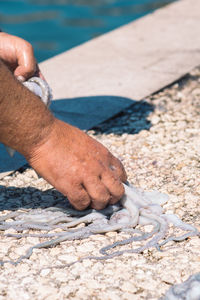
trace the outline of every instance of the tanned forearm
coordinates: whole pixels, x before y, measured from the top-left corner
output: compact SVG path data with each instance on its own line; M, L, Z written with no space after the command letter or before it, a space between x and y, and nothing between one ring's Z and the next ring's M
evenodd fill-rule
M81 210L86 208L90 205L96 209L102 209L108 204L114 204L124 195L124 188L121 181L126 182L126 174L122 165L105 147L80 130L53 117L40 99L27 90L22 84L17 81L4 64L0 61L0 142L17 150L23 154L29 163L35 170L39 174L64 195L66 196L74 207Z
M38 145L41 141L45 141L45 139L48 135L54 122L54 118L50 111L46 107L41 100L26 88L19 82L15 78L3 62L0 59L0 142L22 153L24 156L28 157L31 150L34 146Z

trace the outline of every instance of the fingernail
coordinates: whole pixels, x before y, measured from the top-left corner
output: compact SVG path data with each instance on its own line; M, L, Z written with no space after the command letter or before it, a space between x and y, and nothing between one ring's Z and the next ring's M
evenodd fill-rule
M25 80L25 78L24 77L20 75L21 76L17 76L17 78L20 82L24 82Z

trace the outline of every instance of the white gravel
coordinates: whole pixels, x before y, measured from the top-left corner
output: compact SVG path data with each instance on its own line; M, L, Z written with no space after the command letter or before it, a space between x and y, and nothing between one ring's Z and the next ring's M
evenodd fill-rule
M200 131L200 68L196 68L184 78L175 84L155 94L141 102L137 103L113 119L102 124L97 129L88 132L109 148L111 152L121 159L126 169L130 182L137 186L147 190L155 189L170 194L169 202L164 206L166 211L175 213L184 221L192 224L200 229L200 208L199 204L200 194ZM0 299L19 300L32 299L38 300L75 299L128 299L157 299L165 294L171 285L185 280L191 275L198 272L200 268L200 240L197 236L180 243L171 242L165 246L163 252L159 252L155 249L148 250L141 254L128 254L106 261L96 261L86 260L67 268L51 268L55 266L63 265L84 256L98 254L98 249L112 242L122 239L125 235L112 232L105 235L92 236L86 240L65 242L55 248L45 249L36 249L30 259L15 267L6 263L0 270ZM52 205L61 197L59 193L51 189L51 186L42 179L31 169L27 168L5 177L0 181L2 188L0 192L0 215L25 207L35 207ZM0 238L0 259L16 258L32 245L38 243L41 239L30 237L17 240L13 238L4 237L3 231Z

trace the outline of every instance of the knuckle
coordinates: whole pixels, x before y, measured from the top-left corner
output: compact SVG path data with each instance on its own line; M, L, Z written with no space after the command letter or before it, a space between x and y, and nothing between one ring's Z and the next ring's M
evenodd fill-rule
M82 210L86 209L89 205L90 204L90 200L85 198L86 197L82 198L74 198L69 197L68 199L69 201L74 207L75 208L78 210Z
M67 197L69 201L75 208L79 210L83 210L89 206L90 202L90 198L86 191L78 185L74 184L70 191L67 195Z
M24 41L24 47L26 51L34 52L33 51L33 47L28 41Z
M109 201L110 197L110 195L106 188L100 185L99 185L95 187L97 188L90 192L90 194L91 198L95 201L99 201L103 203L107 203Z
M117 193L116 198L120 199L124 194L125 190L124 191L124 186L120 183L119 182Z
M114 166L110 168L113 170L114 174L116 174L119 179L124 182L127 180L127 175L124 167L120 160L116 159L114 164L113 164Z
M115 157L114 156L112 161L115 166L120 169L123 169L123 165L119 159Z
M100 201L92 201L92 205L91 203L92 208L97 209L95 210L100 210L106 207L106 205L110 202L108 201L104 202Z
M83 209L87 208L88 207L90 203L90 199L88 195L87 197L86 194L80 201L80 205L82 208Z
M110 177L110 181L108 182L108 186L112 196L117 199L119 200L124 194L124 189L123 185L120 180L113 175L113 176Z
M119 179L123 182L127 181L127 175L124 169L120 169L119 172Z
M90 202L86 203L88 204L84 203L81 203L77 205L76 204L76 209L81 211L84 210L89 206Z
M109 203L112 204L114 204L118 202L119 200L119 199L113 196L112 196Z
M97 210L102 209L109 203L111 195L110 194L108 190L104 187L99 186L94 192L90 193L90 196L92 200L92 207Z
M115 198L119 200L124 194L124 188L122 184L118 181L118 182L115 183L117 184L113 184L112 189L112 196Z

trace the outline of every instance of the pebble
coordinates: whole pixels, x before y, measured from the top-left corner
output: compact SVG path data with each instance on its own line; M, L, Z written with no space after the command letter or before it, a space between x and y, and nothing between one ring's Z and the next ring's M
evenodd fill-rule
M137 291L137 289L135 285L130 282L127 281L123 283L120 287L120 289L124 292L129 292L133 294Z
M40 275L45 277L51 272L50 269L43 269L40 273Z
M159 116L154 115L151 119L152 126L153 125L155 125L159 123L160 121L160 120Z
M143 100L134 104L118 116L103 123L88 133L88 134L104 144L117 157L122 161L126 169L129 181L136 186L149 190L158 190L169 194L169 201L164 206L165 212L178 214L183 220L196 226L200 225L200 209L199 205L200 191L199 171L200 119L199 93L200 87L200 66L178 82ZM99 249L112 241L119 240L125 235L121 233L111 232L104 235L95 235L86 240L65 242L53 248L41 249L35 249L30 260L26 260L16 267L6 263L0 270L0 298L5 299L58 300L67 299L94 299L128 300L159 299L171 285L177 282L182 282L191 274L198 272L200 267L200 238L193 237L182 243L171 242L159 252L155 248L140 254L128 254L105 261L85 260L70 267L52 268L56 266L63 266L84 256L98 253ZM44 180L37 175L34 170L27 167L22 173L16 172L0 180L1 191L0 196L0 216L15 209L32 205L38 208L41 204L50 205L61 196ZM18 239L5 237L2 233L0 237L0 259L16 258L26 251L27 247L39 241L39 238ZM6 233L17 233L10 228Z
M65 254L61 255L58 255L58 260L60 260L64 262L65 263L70 263L77 260L77 257L74 255Z

